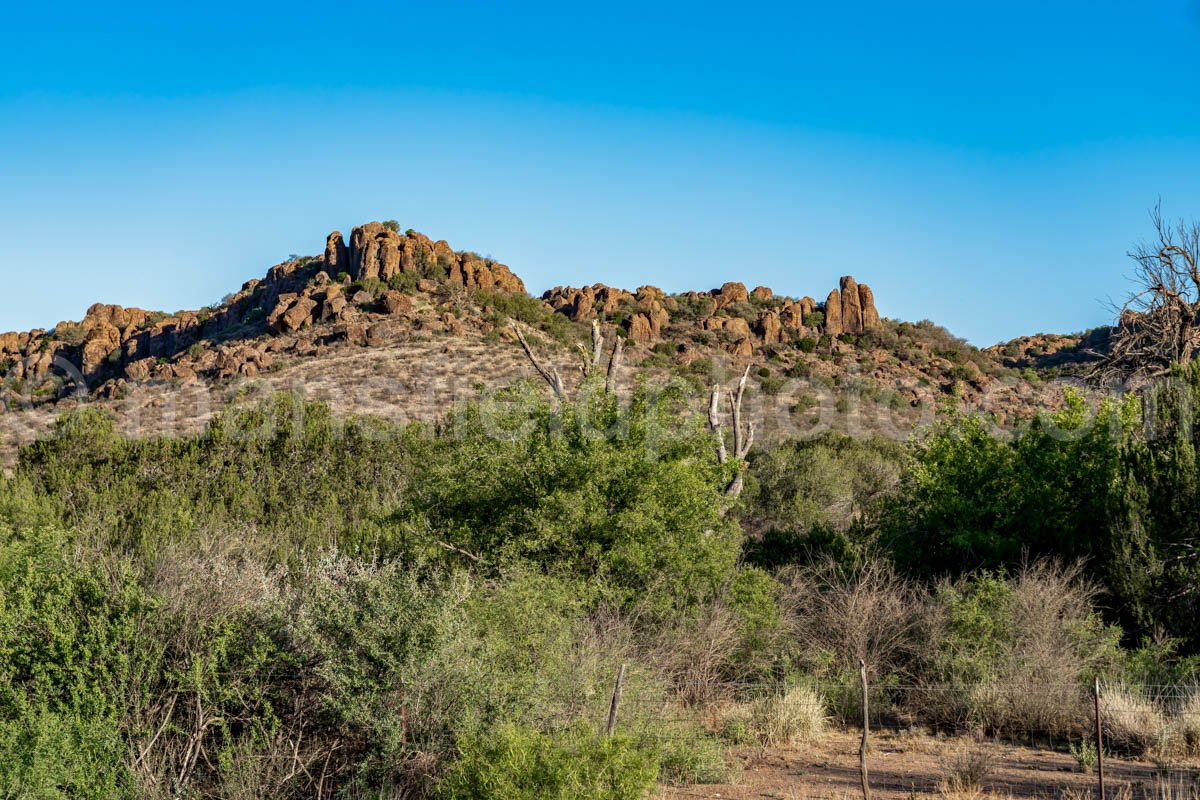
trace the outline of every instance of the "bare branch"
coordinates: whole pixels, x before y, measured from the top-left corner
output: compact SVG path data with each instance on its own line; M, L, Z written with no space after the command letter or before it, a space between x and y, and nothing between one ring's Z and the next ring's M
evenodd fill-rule
M537 357L519 327L514 322L511 326L517 337L529 361L534 368L549 385L559 399L564 399L566 395L565 387L560 374L556 367L544 365Z
M1136 387L1170 374L1173 364L1189 362L1200 353L1200 223L1178 223L1174 228L1163 219L1160 206L1150 212L1157 242L1140 244L1128 255L1136 263L1132 276L1136 287L1119 309L1117 324L1110 336L1107 352L1098 354L1100 360L1089 376L1096 383L1112 385L1125 382Z

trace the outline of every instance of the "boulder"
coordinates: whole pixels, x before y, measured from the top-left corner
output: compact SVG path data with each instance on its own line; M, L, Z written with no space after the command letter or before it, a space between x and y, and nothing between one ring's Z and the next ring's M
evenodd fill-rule
M736 357L748 358L754 355L754 346L753 341L749 338L741 338L729 347L729 352Z
M452 283L457 283L469 289L498 291L510 293L525 294L525 287L522 281L510 271L507 266L494 262L477 259L464 260L451 267L448 280Z
M725 320L723 329L732 333L740 339L750 339L753 335L748 321L740 317L730 317Z
M774 344L782 342L782 330L783 326L778 312L771 311L760 316L757 325L757 331L763 340L764 344Z
M321 321L339 320L343 318L349 305L344 295L339 294L325 300L321 305L319 317Z
M297 299L287 311L282 315L281 322L284 331L296 331L308 324L312 321L313 313L319 304L310 297L302 297Z
M121 342L121 333L118 328L106 322L101 321L89 330L81 350L80 361L80 367L85 378L90 378L98 374L104 367L113 352L120 352Z
M842 306L841 297L838 290L834 289L829 294L826 301L824 311L825 323L825 332L831 336L835 337L845 333L842 320Z
M861 308L858 287L853 277L844 275L840 280L841 310L841 321L844 332L852 334L861 333L863 329Z
M325 271L329 274L335 276L343 272L350 274L352 267L350 261L349 251L344 241L342 233L334 230L327 238L324 256Z
M768 287L762 286L758 286L750 293L757 301L764 302L773 299L773 291Z
M399 273L400 269L402 235L378 222L371 222L353 229L349 249L351 267L350 274L352 278L359 280L375 278L385 280Z
M366 330L365 326L355 323L344 323L333 326L333 339L336 341L345 341L352 344L365 344L366 340Z
M155 360L151 358L143 358L129 363L125 365L124 373L127 379L133 381L143 381L148 379L155 364Z
M748 302L749 294L744 284L737 282L727 282L719 289L715 290L711 293L714 301L714 309L719 310L733 303L742 302Z
M407 313L412 311L413 307L413 302L410 297L398 291L392 290L388 290L382 295L381 302L383 308L386 313L391 314Z
M629 321L629 337L636 342L651 342L656 336L650 316L644 313L639 313L632 316Z

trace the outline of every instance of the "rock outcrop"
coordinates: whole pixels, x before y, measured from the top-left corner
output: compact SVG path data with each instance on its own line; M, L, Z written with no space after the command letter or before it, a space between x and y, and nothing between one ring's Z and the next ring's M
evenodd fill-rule
M843 307L840 292L836 288L828 294L824 308L824 332L830 336L835 337L841 335L846 332L842 319Z
M376 279L386 281L400 274L410 274L427 278L435 274L469 289L515 293L525 293L524 284L507 266L471 253L455 253L445 241L435 242L422 234L411 231L402 234L381 222L371 222L353 229L348 254L350 277L355 280ZM337 274L330 262L331 257L340 263L342 255L337 246L340 235L331 235L324 258L327 272Z

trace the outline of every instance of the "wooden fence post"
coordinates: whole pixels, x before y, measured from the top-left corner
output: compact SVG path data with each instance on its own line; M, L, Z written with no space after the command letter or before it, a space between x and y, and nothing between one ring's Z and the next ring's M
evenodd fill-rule
M862 693L862 709L863 715L862 734L859 755L861 782L864 800L870 800L870 793L867 764L868 739L869 735L869 710L867 670L865 660L860 659L860 677Z
M1095 713L1095 724L1099 793L1099 800L1105 800L1104 762L1101 707L1100 700L1100 685L1099 678L1095 677L1093 686Z
M615 732L619 705L622 697L624 680L626 670L626 666L623 662L620 666L615 683L608 716L606 728L606 734L611 737Z

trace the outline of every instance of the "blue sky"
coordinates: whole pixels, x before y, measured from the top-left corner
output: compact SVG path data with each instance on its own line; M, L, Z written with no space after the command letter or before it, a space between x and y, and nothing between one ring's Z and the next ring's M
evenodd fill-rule
M1195 2L960 2L744 3L733 5L607 3L587 11L549 3L341 3L73 4L7 7L0 61L0 329L25 329L78 318L94 300L170 310L210 304L292 253L318 253L327 231L385 217L507 262L538 292L557 284L661 285L669 290L706 289L731 279L822 298L843 273L871 284L885 316L933 319L981 346L1026 333L1079 330L1109 321L1105 300L1127 291L1125 251L1148 232L1147 210L1160 198L1169 216L1200 217L1200 6Z

